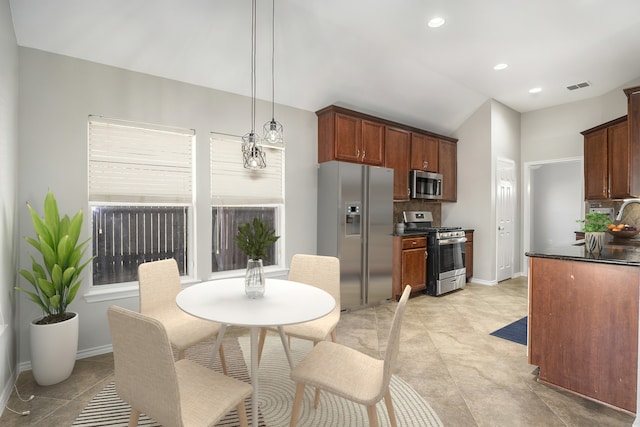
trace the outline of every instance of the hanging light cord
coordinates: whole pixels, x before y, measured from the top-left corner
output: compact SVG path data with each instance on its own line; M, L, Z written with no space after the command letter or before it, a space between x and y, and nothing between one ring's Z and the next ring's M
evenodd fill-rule
M256 69L257 33L256 29L257 15L257 11L256 0L252 0L251 33L251 99L251 131L242 137L243 142L242 146L243 162L244 168L253 170L262 169L266 167L265 155L258 144L261 143L261 138L256 135L255 130L256 108Z
M256 0L252 0L252 54L251 65L252 69L251 74L252 109L251 113L252 125L251 133L255 135L255 119L256 97L256 30Z
M272 0L272 121L275 121L275 100L274 102L275 94L275 65L274 67L275 61L275 0Z

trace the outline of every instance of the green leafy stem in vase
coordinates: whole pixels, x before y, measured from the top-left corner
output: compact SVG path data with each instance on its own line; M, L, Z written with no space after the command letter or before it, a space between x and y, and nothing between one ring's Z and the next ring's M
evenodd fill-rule
M238 226L238 234L234 237L238 248L250 259L266 259L266 253L270 246L276 242L280 236L275 236L275 230L269 229L268 225L263 222L257 217L251 222Z
M610 216L604 213L596 212L590 212L585 215L585 219L575 221L583 224L582 231L587 232L603 232L607 230L607 226L612 222Z

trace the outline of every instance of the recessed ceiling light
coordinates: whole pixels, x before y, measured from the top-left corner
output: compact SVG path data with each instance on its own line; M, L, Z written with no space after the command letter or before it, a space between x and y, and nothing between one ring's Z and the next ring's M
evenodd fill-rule
M428 26L431 28L437 28L441 26L445 23L445 19L441 17L435 17L428 21Z
M534 87L529 90L529 93L536 94L534 93L538 93L542 91L542 88L540 87Z
M493 67L495 71L506 69L508 66L508 64L504 63L501 63L497 64Z

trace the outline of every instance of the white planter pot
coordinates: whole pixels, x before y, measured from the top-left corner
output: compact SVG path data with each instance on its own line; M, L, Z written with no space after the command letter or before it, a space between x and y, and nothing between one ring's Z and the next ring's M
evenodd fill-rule
M79 325L79 316L76 312L74 317L63 322L45 325L35 324L39 319L32 321L30 325L30 346L32 370L34 378L39 385L44 386L56 384L65 380L71 375L75 364L78 343Z
M588 252L592 254L600 254L605 244L605 232L585 232L585 247Z

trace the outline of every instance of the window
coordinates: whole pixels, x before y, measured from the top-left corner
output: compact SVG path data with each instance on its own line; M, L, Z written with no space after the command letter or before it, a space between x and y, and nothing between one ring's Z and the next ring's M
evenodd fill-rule
M276 231L276 234L282 236L284 204L284 152L283 147L263 146L266 156L267 168L255 171L244 169L242 163L240 137L220 134L212 134L210 150L211 166L212 243L212 271L217 272L241 269L246 267L247 257L236 247L235 238L238 226L252 221L254 217L258 217ZM265 266L282 264L283 237L272 246L265 261Z
M97 285L135 281L138 277L137 270L138 265L144 262L170 258L176 259L181 275L187 274L187 237L189 210L186 206L94 206L92 208L93 240L93 253L96 257L93 261L93 283Z
M213 206L212 211L213 238L212 249L212 271L217 272L247 268L247 257L236 246L234 238L240 225L251 222L255 216L274 229L278 230L278 207L245 207ZM279 260L276 243L270 248L264 261L264 266L277 265Z
M137 280L137 266L143 262L174 257L178 262L181 276L188 274L190 238L190 220L192 209L194 131L129 122L90 115L88 124L89 146L89 201L92 212L93 276L93 285L100 285L133 281Z

